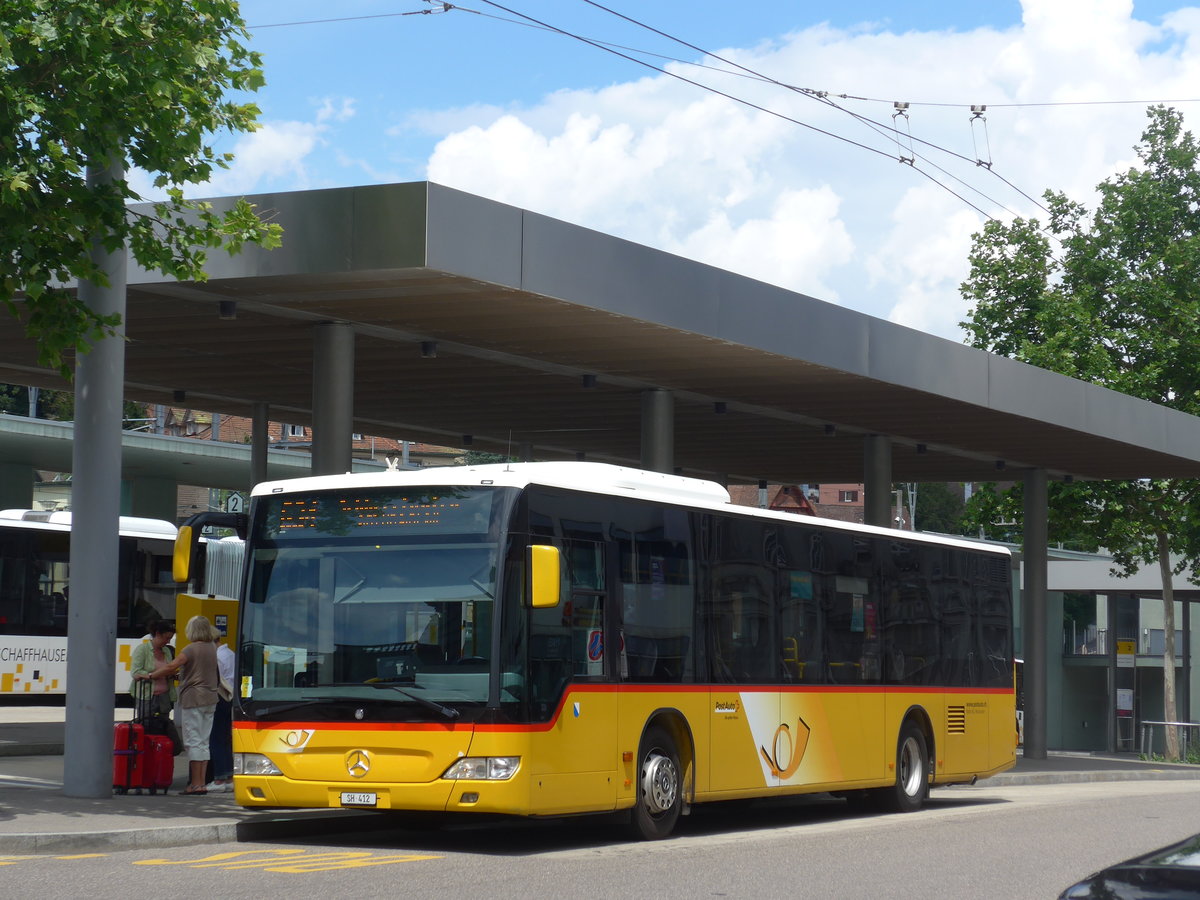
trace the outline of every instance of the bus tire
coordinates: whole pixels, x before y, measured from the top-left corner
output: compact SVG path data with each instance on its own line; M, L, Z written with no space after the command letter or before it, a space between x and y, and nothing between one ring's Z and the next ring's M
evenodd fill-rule
M654 725L643 734L639 751L636 784L636 798L631 817L631 829L634 837L641 840L659 840L671 835L682 810L682 778L678 752L673 740L666 730Z
M927 743L923 732L917 724L910 720L901 728L897 744L896 765L896 779L893 786L882 789L878 797L882 809L891 812L910 813L920 809L927 795L930 769Z

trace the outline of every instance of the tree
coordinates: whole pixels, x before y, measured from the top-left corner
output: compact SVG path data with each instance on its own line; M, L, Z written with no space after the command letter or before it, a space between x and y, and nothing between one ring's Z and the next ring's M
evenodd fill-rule
M949 484L940 482L920 483L915 492L915 526L918 530L946 534L962 534L962 520L964 509L962 494Z
M972 345L1192 414L1200 413L1200 150L1177 111L1158 106L1148 110L1149 123L1135 148L1142 165L1101 182L1095 213L1060 193L1047 192L1048 235L1036 220L989 222L973 242L970 274L961 291L974 304L965 323ZM1190 580L1200 584L1200 508L1195 481L1183 479L1144 479L1051 485L1051 536L1070 535L1087 549L1105 548L1113 554L1117 575L1130 576L1142 565L1157 565L1162 579L1165 635L1164 672L1164 714L1170 721L1176 717L1173 576L1187 569ZM1007 517L1020 517L1019 500L1013 494L1001 499L981 491L974 508L1007 506ZM1178 735L1168 728L1168 757L1178 758Z
M263 82L260 56L242 45L248 35L233 0L7 0L0 7L0 274L0 299L39 345L39 361L71 378L68 350L84 350L119 324L114 317L96 315L63 286L80 279L107 286L107 279L90 258L90 241L99 236L110 253L126 245L140 266L185 280L203 280L207 251L217 248L236 253L246 241L271 247L279 244L280 227L263 221L244 199L222 215L205 203L184 199L183 185L203 183L232 159L209 144L215 133L252 131L259 111L252 103L224 99L228 92L255 91ZM125 178L92 186L84 179L89 164L102 164L116 155L148 173L168 199L135 209L128 205L144 199Z
M0 412L21 416L28 416L60 421L69 421L73 419L74 411L74 395L70 392L45 389L39 390L33 389L33 399L30 387L6 384L0 384Z

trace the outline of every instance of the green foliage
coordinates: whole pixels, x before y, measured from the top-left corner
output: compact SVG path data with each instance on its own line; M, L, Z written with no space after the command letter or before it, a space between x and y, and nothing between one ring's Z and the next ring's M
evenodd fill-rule
M36 413L35 417L60 421L71 421L74 417L74 396L71 392L42 389L38 392ZM20 416L30 416L29 395L29 388L25 386L0 384L0 412Z
M962 285L963 296L974 304L965 323L972 345L1196 415L1200 409L1200 148L1176 111L1153 106L1140 142L1135 148L1141 164L1098 185L1099 203L1094 213L1059 193L1046 192L1049 219L1045 232L1037 219L990 223L974 238L969 279ZM1050 485L1050 537L1085 549L1108 548L1123 576L1159 560L1162 536L1194 578L1200 554L1200 513L1197 509L1197 483L1186 480L1140 480L1127 482L1055 484ZM1020 485L1002 496L982 491L973 496L968 515L969 524L994 534L997 522L1021 521ZM1047 230L1061 248L1057 257Z
M1035 219L990 224L975 238L964 296L975 304L966 321L971 344L1194 415L1200 410L1200 148L1176 111L1159 106L1148 110L1149 123L1135 149L1142 164L1099 184L1099 205L1093 214L1060 193L1046 192L1050 232L1061 245L1061 257L1051 256L1051 245ZM1113 555L1117 575L1129 576L1143 565L1158 565L1162 583L1165 644L1163 674L1165 715L1176 718L1173 575L1187 570L1190 581L1200 584L1200 504L1195 480L1147 479L1054 485L1048 489L1051 540L1068 533L1089 549L1104 547ZM1001 497L981 496L970 513L980 523L988 511L1020 517L1016 489ZM1178 757L1177 734L1168 729L1167 758Z
M241 43L248 37L235 0L6 0L0 7L0 261L0 299L39 344L39 361L71 377L64 355L73 348L85 350L102 335L114 333L120 322L95 314L62 286L76 280L108 283L89 255L94 236L110 252L126 245L140 266L186 280L203 280L207 252L218 247L235 253L247 242L276 247L281 229L262 220L244 199L225 214L183 196L183 185L204 183L232 157L215 151L209 143L215 133L252 131L259 111L254 104L226 99L226 93L254 91L263 84L260 56ZM125 179L90 186L85 176L89 165L103 165L115 155L150 174L169 199L134 211L127 204L142 200Z
M517 460L507 455L477 450L468 450L463 457L463 465L480 465L513 462Z
M915 513L916 527L920 530L948 534L963 534L963 521L964 505L961 492L957 492L945 483L931 482L920 484L916 491L916 506Z

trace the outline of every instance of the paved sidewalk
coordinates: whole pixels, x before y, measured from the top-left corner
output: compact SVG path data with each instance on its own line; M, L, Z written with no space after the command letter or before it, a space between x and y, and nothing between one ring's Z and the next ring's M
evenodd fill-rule
M22 718L34 721L0 723L0 847L5 855L73 853L184 846L234 841L282 839L323 829L341 831L378 829L387 814L355 810L321 810L289 811L244 809L237 805L231 792L194 797L178 795L186 783L187 766L185 757L176 758L176 780L169 794L130 794L92 799L67 798L62 791L62 709L18 713L0 707L0 720ZM1046 760L1027 760L1019 755L1015 769L981 782L972 791L1014 785L1133 780L1200 780L1200 767L1141 762L1131 755L1052 754Z

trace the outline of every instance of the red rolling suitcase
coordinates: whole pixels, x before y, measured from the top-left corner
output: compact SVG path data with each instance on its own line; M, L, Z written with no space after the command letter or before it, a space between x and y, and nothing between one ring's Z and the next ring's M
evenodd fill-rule
M131 789L140 789L142 785L142 772L145 760L145 737L142 725L136 722L120 722L115 725L114 736L113 787L119 793L125 794Z
M114 755L113 784L118 793L126 793L132 789L140 793L143 787L153 794L160 790L166 793L174 778L174 745L167 735L147 734L142 723L150 718L151 686L146 682L136 697L134 721L116 724L114 732Z
M151 795L160 790L164 793L168 792L174 777L174 746L170 738L165 735L147 734L143 736L145 749L142 770L142 786L149 789Z

